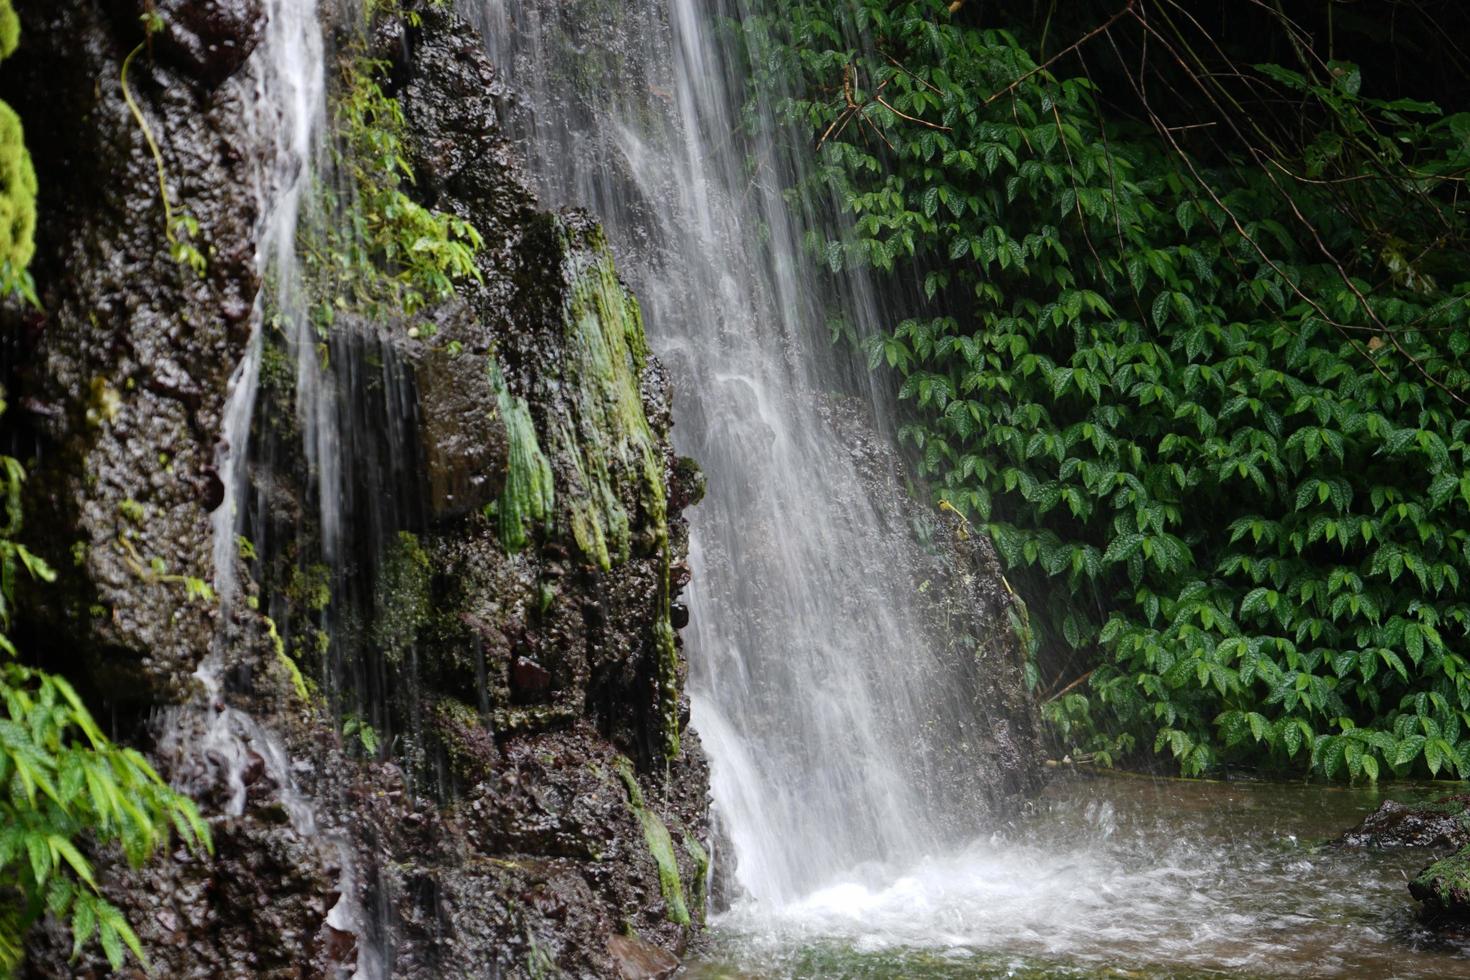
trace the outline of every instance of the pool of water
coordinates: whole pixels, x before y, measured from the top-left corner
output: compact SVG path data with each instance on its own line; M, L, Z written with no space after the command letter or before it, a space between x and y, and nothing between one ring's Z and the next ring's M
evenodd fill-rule
M1076 977L1311 976L1470 978L1470 950L1437 939L1418 926L1405 883L1435 856L1423 851L1370 852L1325 846L1386 799L1426 800L1457 790L1457 783L1432 787L1397 784L1385 790L1258 782L1213 782L1067 776L1057 779L1027 814L952 854L934 855L910 867L864 867L780 909L742 903L719 915L680 975L687 978Z

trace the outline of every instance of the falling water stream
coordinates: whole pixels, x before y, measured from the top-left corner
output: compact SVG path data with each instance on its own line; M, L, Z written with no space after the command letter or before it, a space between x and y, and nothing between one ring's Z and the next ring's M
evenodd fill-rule
M897 556L911 531L884 521L821 407L851 375L826 340L827 306L799 245L806 226L781 197L786 164L772 138L747 140L738 131L739 70L707 10L694 0L597 5L492 0L466 4L523 102L514 116L525 133L533 173L550 205L587 206L603 221L659 351L676 381L676 446L701 463L710 493L693 515L690 652L693 722L710 754L715 802L733 851L724 858L744 896L773 906L790 901L871 861L911 861L973 835L984 797L952 792L936 772L966 750L963 732L976 712L949 659L926 638ZM873 305L849 294L849 315L875 317Z
M1323 847L1321 842L1361 818L1378 800L1365 790L1115 780L1058 782L1027 816L999 822L962 793L935 793L930 765L963 740L975 707L956 695L955 666L925 642L905 582L889 565L897 529L855 491L860 480L819 406L836 390L858 394L883 418L886 408L828 342L828 319L834 312L861 335L882 318L866 281L850 277L834 295L800 248L815 220L782 197L803 164L762 107L741 118L747 88L730 25L750 10L736 0L460 0L460 9L480 27L517 100L508 110L548 204L587 207L606 225L624 275L641 301L654 345L676 378L676 444L705 468L711 492L693 514L691 626L686 633L695 724L711 761L715 810L729 847L717 857L732 894L693 977L1093 975L1121 967L1143 975L1269 974L1470 976L1470 962L1418 932L1403 880L1424 864L1424 854L1372 855Z

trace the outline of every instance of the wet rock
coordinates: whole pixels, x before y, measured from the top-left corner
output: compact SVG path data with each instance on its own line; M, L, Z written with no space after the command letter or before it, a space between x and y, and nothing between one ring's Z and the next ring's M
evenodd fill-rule
M1470 846L1470 795L1451 795L1429 803L1406 804L1391 800L1386 801L1357 827L1346 832L1336 843L1346 847L1377 848L1422 847L1450 849Z
M673 975L680 962L665 951L646 943L635 937L622 935L615 935L608 938L608 951L614 962L619 976L625 980L660 980Z
M152 41L158 54L169 59L200 80L210 85L217 85L237 72L257 46L265 29L265 15L262 0L149 0L138 4L138 14L152 10L162 19L163 29Z
M1427 803L1409 804L1388 800L1355 827L1333 842L1337 846L1353 848L1420 848L1454 852L1429 864L1408 885L1409 894L1421 904L1420 917L1427 927L1460 940L1470 939L1470 795L1448 795Z
M972 529L959 515L916 503L908 485L908 470L891 446L875 429L865 405L851 398L829 398L820 405L823 416L838 434L861 479L848 506L873 506L883 527L891 529L882 545L894 549L890 560L908 574L924 628L930 633L928 647L950 658L950 672L984 724L970 727L958 744L940 746L936 773L928 790L950 815L1006 811L1021 799L1036 793L1044 783L1039 712L1023 678L1024 652L1010 621L1020 602L1008 586L988 537ZM961 838L968 832L965 824L948 828ZM986 778L975 779L977 767Z
M0 95L21 111L42 178L43 225L34 269L47 321L15 324L26 345L0 367L17 403L39 410L7 414L5 435L46 461L27 484L33 541L64 573L48 600L28 607L20 644L72 676L132 743L152 752L166 779L194 794L216 837L214 855L174 854L135 872L117 855L97 856L103 893L133 922L160 976L349 977L366 956L393 977L603 975L667 969L703 920L709 776L682 697L683 664L669 630L671 590L687 583L685 506L699 496L698 469L672 454L669 379L654 357L630 358L611 379L623 418L645 414L649 455L627 458L567 389L587 360L566 320L571 299L590 282L613 313L630 308L596 226L584 215L541 211L499 126L496 100L505 94L476 34L437 4L381 39L411 139L416 195L474 222L486 240L476 281L457 300L414 317L436 328L411 339L391 315L366 325L343 315L328 345L336 382L368 377L343 411L358 436L345 459L353 528L347 574L321 573L318 507L285 350L267 342L248 456L253 559L235 565L257 608L185 601L180 587L139 575L133 565L166 556L170 573L212 579L210 506L222 496L216 458L230 373L245 353L257 290L252 231L257 217L245 86L217 82L241 68L262 27L254 0L166 1L156 60L138 59L132 80L163 145L171 181L213 252L202 280L169 257L152 158L115 85L121 55L138 42L131 0L20 0L29 41L7 66ZM503 492L508 440L486 369L492 351L544 444L558 492L556 513L510 550L482 511ZM625 516L626 552L603 561L571 532L579 468L597 453L608 506ZM40 976L103 973L97 949L72 964L67 931L49 919L29 939L30 964ZM374 677L371 718L331 715L321 694L335 655ZM244 742L204 750L209 720L229 709L253 721ZM194 674L211 650L220 657L221 690L207 700ZM389 442L401 447L402 472L380 473ZM682 882L683 916L670 915L669 878Z
M451 352L448 344L474 342L474 324L460 316L443 323L435 339L435 347L414 360L414 371L421 402L421 441L425 448L429 506L435 519L448 519L478 510L498 497L503 487L509 449L504 421L492 410L496 400L483 357L467 351Z
M521 656L513 663L511 673L511 687L519 698L534 698L549 690L551 685L551 674L533 660Z

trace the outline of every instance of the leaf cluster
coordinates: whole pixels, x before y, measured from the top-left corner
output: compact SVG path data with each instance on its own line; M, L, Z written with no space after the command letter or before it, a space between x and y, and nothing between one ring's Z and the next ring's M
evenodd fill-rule
M865 341L872 366L892 373L911 414L902 432L941 500L985 523L1010 577L1027 595L1042 652L1035 679L1062 749L1104 762L1152 748L1192 775L1227 762L1309 770L1325 776L1376 779L1387 773L1470 776L1470 474L1465 265L1456 245L1467 226L1456 183L1470 165L1470 117L1420 102L1367 99L1356 66L1337 65L1330 83L1265 65L1259 77L1313 102L1319 123L1295 150L1296 181L1251 159L1197 160L1150 128L1108 117L1091 81L1042 70L1015 35L956 24L942 1L797 3L780 18L747 21L756 93L820 143L813 168L789 191L795 204L835 203L831 230L812 232L807 247L833 270L869 269L897 296L888 330Z
M410 316L451 296L459 283L482 278L475 260L483 241L477 229L466 219L421 204L411 193L415 181L406 122L400 102L386 89L390 64L366 55L366 40L360 37L350 42L342 55L332 94L333 160L341 185L321 181L309 205L313 212L303 223L302 254L316 300L311 313L319 331L329 330L339 311L353 310L371 315L394 313ZM366 11L367 18L402 16L414 25L419 14L394 2L378 1Z

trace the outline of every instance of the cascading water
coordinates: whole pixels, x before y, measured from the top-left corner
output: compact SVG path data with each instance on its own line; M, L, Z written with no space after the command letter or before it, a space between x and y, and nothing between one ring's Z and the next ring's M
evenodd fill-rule
M552 204L589 207L605 223L625 276L641 301L655 346L676 378L677 441L709 474L709 496L693 515L690 660L693 721L711 758L714 802L733 845L733 869L741 890L754 901L776 907L864 866L913 861L974 832L983 813L987 772L970 751L983 716L966 676L974 661L937 641L914 603L915 583L901 571L913 529L870 497L825 409L853 375L828 343L828 306L801 246L812 216L792 212L781 192L795 175L769 119L756 119L755 136L745 136L737 114L743 93L737 49L717 26L719 12L696 0L607 5L470 0L460 5L475 19L526 108L519 116L535 177ZM871 297L853 282L838 300L846 319L861 331L878 315Z
M267 313L298 312L303 304L297 235L304 199L316 174L326 119L324 42L316 0L267 0L263 37L251 59L243 82L254 86L250 124L257 145L265 148L256 189L260 218L256 234L256 263L265 284L252 315L252 330L243 359L232 374L216 465L225 489L223 501L212 516L214 579L224 621L239 598L236 565L251 427L255 413ZM206 657L196 674L205 691L200 705L178 708L175 717L164 721L157 751L170 762L177 784L203 786L222 783L226 789L225 814L237 818L245 809L247 768L259 762L279 789L281 802L296 832L309 839L320 832L313 802L296 790L289 755L278 737L245 712L229 705L224 693L220 650ZM326 918L329 927L358 937L356 978L372 978L381 974L374 949L367 945L352 856L344 841L333 844L341 871L337 899ZM304 357L298 385L309 397L322 387L310 360ZM319 410L320 398L304 397L304 410ZM215 639L221 647L231 641L223 634Z

